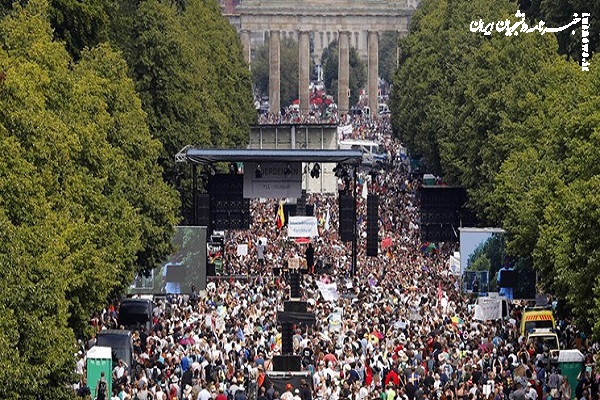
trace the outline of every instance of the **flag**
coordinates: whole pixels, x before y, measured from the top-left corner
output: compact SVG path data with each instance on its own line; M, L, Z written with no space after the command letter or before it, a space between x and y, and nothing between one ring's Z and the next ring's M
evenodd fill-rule
M330 228L330 211L328 207L325 221L324 228L327 232Z
M285 225L285 216L283 208L283 203L281 202L280 201L276 219L277 228L280 229Z
M443 296L443 292L441 284L441 282L438 282L437 296L438 300L441 300Z

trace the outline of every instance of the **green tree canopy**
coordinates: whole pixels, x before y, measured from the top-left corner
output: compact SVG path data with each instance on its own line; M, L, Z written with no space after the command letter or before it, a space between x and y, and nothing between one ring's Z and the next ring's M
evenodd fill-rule
M540 288L565 301L579 327L587 331L592 328L600 336L600 303L594 299L600 291L600 283L596 278L600 271L597 252L598 244L598 177L600 173L599 131L600 121L599 104L600 72L595 68L583 73L577 63L568 61L558 53L564 50L552 35L525 34L511 37L494 33L489 37L472 33L468 29L471 20L496 21L515 18L509 4L501 1L483 3L458 0L426 0L412 20L411 33L402 42L400 67L395 75L391 106L395 133L419 156L424 156L431 171L442 173L447 181L468 188L473 206L484 223L498 225L507 231L509 254L522 257L519 268L524 270L533 265L538 273ZM556 2L541 0L541 12ZM583 13L596 5L580 5Z
M74 366L75 334L81 335L88 326L89 316L130 283L135 273L148 267L169 253L177 202L174 193L162 180L162 172L156 163L161 150L160 142L151 138L142 108L122 57L107 45L83 51L79 63L74 63L62 43L53 41L46 0L30 0L26 7L17 6L0 21L1 50L0 65L5 67L5 77L0 83L0 148L5 156L0 164L0 283L0 315L4 328L0 333L2 377L1 398L71 398L68 386Z
M590 14L589 23L589 53L595 53L600 45L600 21L593 16L600 15L600 3L594 0L517 0L518 8L515 4L515 13L517 8L526 14L528 20L532 25L543 19L547 27L561 27L570 23L574 18L574 13L580 17L585 13ZM559 47L559 53L563 55L568 59L580 62L582 53L580 24L571 28L560 31L555 34L557 38Z
M235 30L222 15L218 4L210 0L188 0L181 2L146 0L135 2L120 0L111 17L110 40L121 49L127 62L144 110L147 114L151 134L163 144L159 164L165 169L165 178L174 186L179 185L183 192L191 193L190 169L179 170L174 162L174 155L186 145L202 147L242 147L247 143L249 126L256 121L256 114L253 104L251 76L247 65L243 59L242 46Z
M379 76L388 86L392 81L393 76L397 67L398 51L399 38L397 32L384 32L380 34L379 47Z

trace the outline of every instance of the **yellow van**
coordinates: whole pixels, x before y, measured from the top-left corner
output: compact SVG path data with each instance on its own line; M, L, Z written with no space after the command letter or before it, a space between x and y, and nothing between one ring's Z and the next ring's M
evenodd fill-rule
M525 336L529 333L537 329L555 329L556 325L552 310L550 309L535 308L531 309L530 308L526 308L522 315L520 327L520 333Z

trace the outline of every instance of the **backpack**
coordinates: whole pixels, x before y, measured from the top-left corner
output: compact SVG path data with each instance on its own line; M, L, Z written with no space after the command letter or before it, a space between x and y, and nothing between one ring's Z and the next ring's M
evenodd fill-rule
M107 384L104 380L100 380L98 384L97 395L96 399L99 400L106 400L107 398Z

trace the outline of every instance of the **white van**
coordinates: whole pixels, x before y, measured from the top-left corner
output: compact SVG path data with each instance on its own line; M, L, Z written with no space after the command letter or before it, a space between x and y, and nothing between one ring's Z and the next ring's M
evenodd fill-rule
M363 164L373 165L378 162L383 162L387 161L387 152L384 146L372 141L364 140L345 140L339 142L338 149L348 149L361 150L363 153Z

